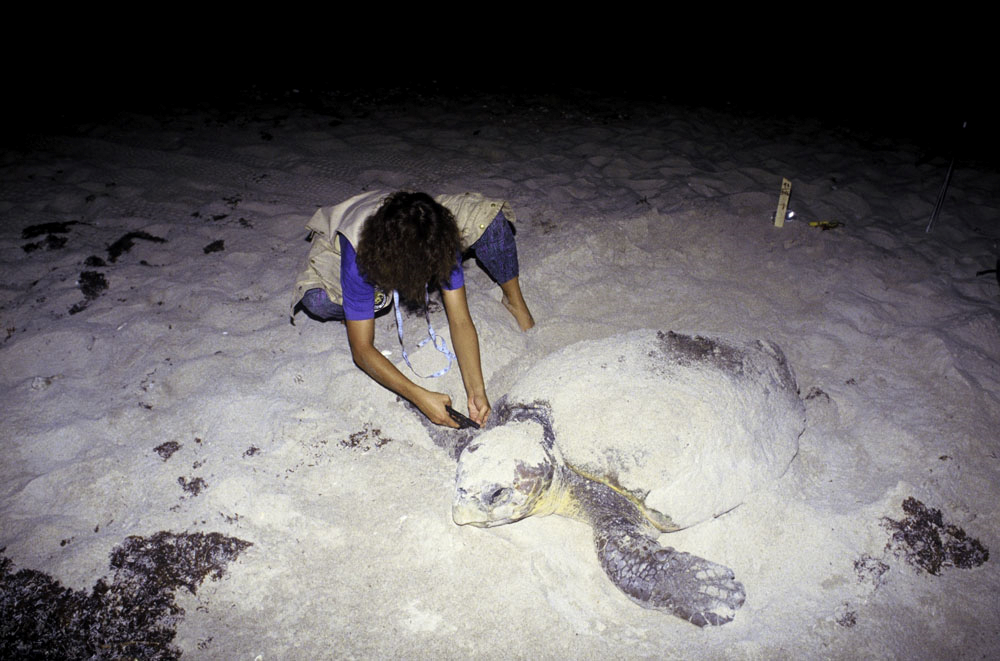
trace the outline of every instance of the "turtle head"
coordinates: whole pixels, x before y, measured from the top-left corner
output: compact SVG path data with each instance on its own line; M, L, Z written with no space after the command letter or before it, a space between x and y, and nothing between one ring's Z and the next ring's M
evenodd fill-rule
M542 426L534 422L511 422L483 433L465 448L459 458L456 479L456 487L452 513L455 524L488 527L514 522L532 515L549 513L553 482L557 477L556 462L551 451L545 448Z

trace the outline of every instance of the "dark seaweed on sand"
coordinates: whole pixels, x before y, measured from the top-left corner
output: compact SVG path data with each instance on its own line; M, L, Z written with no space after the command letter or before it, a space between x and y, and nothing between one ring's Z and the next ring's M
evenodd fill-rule
M206 577L217 580L223 577L226 565L253 544L217 533L174 533L162 531L150 537L129 537L111 553L110 562L115 578L110 582L99 579L90 593L66 588L46 574L26 568L15 572L10 560L0 555L0 658L26 660L87 659L104 660L129 658L169 661L180 658L181 651L171 644L176 634L175 627L185 612L174 602L174 591L183 587L193 594Z
M195 477L188 479L182 476L177 479L178 483L185 492L193 496L197 496L208 486L202 477Z
M341 440L340 446L355 449L359 449L363 452L367 452L373 448L380 448L394 440L382 435L381 429L372 427L367 423L362 430L352 433L347 439Z
M28 239L47 234L52 234L67 233L72 225L78 224L78 221L68 221L64 222L56 222L44 223L30 226L23 229L21 235L21 239Z
M203 253L208 254L214 252L219 252L224 250L224 240L220 239L212 242L203 248Z
M979 540L968 536L962 528L944 522L940 510L929 508L919 500L909 496L901 505L908 516L899 521L888 518L882 519L886 528L893 531L887 548L913 565L933 575L939 575L943 567L970 568L981 565L989 559L989 551Z
M174 453L181 449L182 445L175 441L167 441L154 448L154 451L165 461L169 459Z
M57 250L63 248L68 241L66 237L58 236L49 233L44 240L23 245L22 250L26 253L30 253L42 248L45 248L49 250Z
M133 247L136 239L140 239L158 243L165 243L166 239L155 236L143 231L127 232L108 247L108 251L109 261L113 263L117 261L118 257L127 252Z
M104 291L108 289L108 283L104 275L98 272L92 271L83 271L79 277L78 284L85 298L84 300L73 305L69 310L69 314L73 315L85 310L89 303L98 297Z
M21 239L29 239L45 235L43 240L23 245L22 249L26 254L42 248L50 250L56 250L65 246L68 238L55 235L69 232L69 227L76 224L80 221L66 221L45 223L29 226L23 229L21 233Z
M108 283L104 275L98 272L92 271L83 271L80 276L78 282L81 290L87 300L91 300L95 299L104 291L108 289Z

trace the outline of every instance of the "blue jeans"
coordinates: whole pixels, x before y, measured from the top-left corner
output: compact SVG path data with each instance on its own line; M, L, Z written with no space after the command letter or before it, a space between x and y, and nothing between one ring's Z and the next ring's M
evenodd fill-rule
M300 302L302 306L310 316L322 321L345 321L345 315L343 306L331 301L326 291L321 288L307 290Z

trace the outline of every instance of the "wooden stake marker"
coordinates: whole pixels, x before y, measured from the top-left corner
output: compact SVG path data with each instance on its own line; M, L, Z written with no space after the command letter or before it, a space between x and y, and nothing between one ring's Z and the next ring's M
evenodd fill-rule
M774 220L774 225L779 228L783 227L788 205L792 184L788 179L783 178L781 188L777 209Z

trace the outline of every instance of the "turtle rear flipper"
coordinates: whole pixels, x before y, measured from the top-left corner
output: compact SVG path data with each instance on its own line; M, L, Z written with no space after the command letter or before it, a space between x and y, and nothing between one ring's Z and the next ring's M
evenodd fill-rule
M634 529L625 533L620 526L596 531L595 540L600 561L609 578L628 596L644 607L667 611L698 626L725 624L732 620L745 599L745 591L729 568L693 555L660 545L657 541Z

